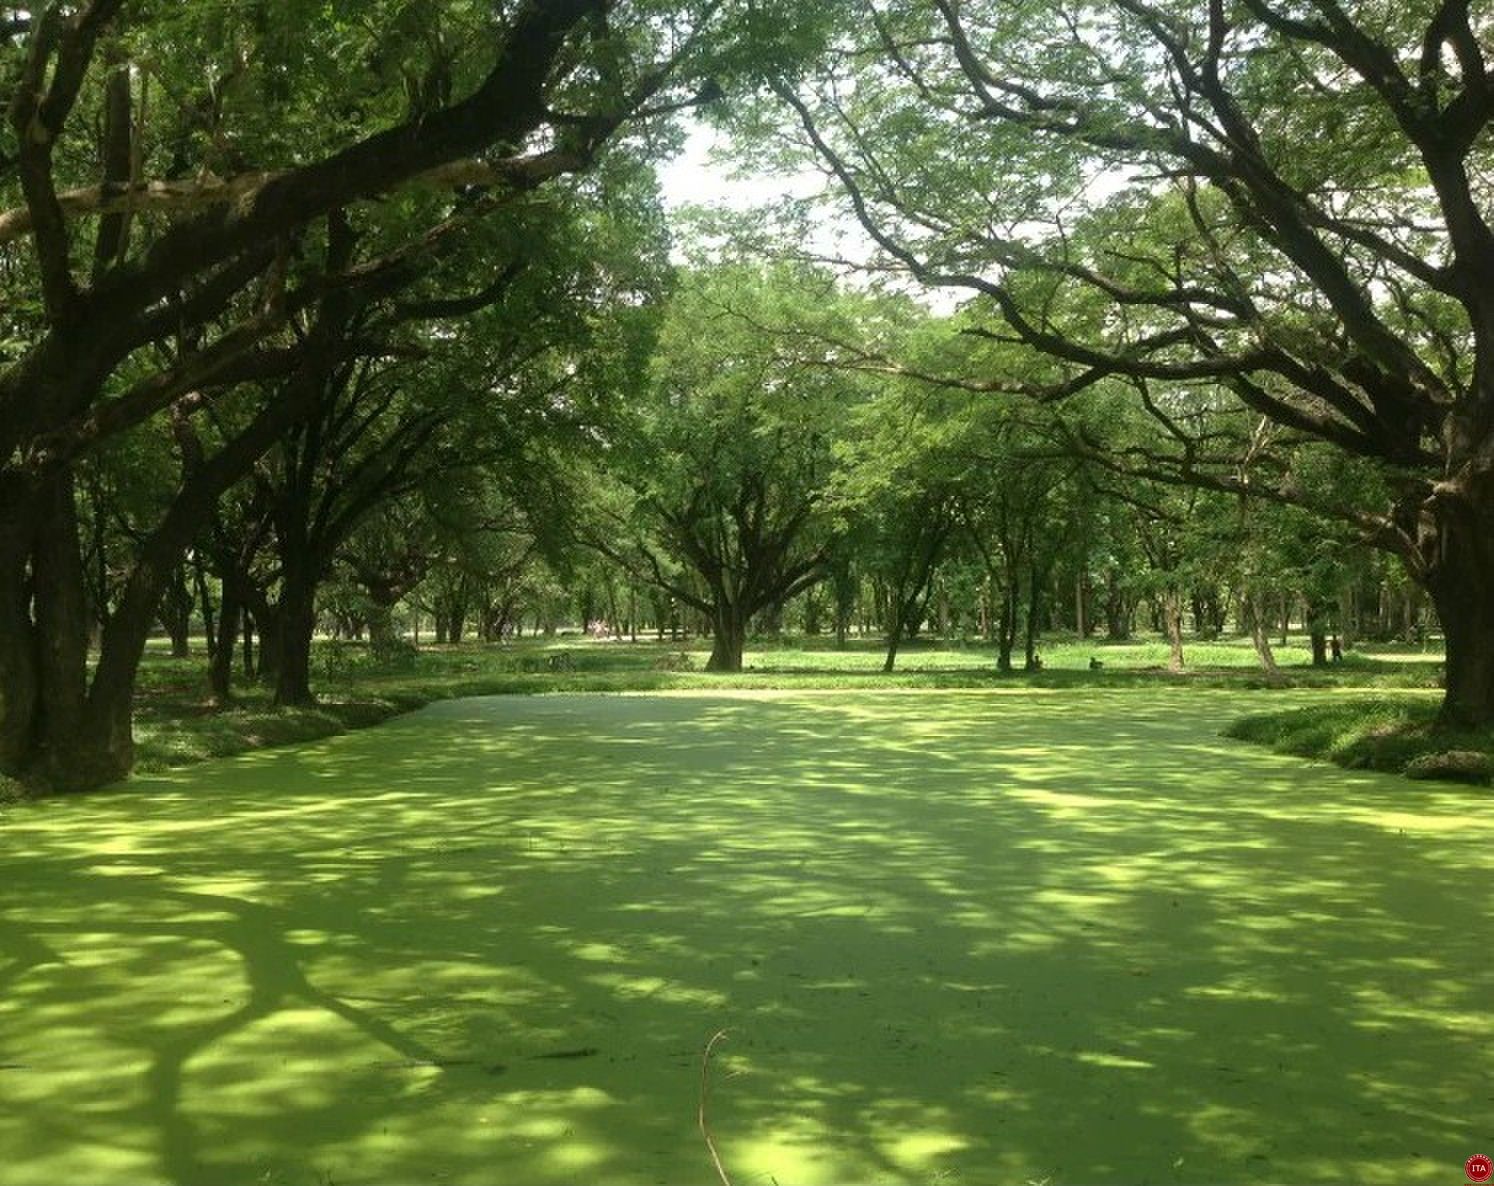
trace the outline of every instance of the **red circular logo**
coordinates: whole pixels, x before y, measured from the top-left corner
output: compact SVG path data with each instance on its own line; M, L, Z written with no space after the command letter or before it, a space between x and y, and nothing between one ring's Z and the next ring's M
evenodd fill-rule
M1494 1164L1488 1156L1480 1154L1469 1157L1465 1163L1465 1174L1470 1181L1476 1183L1488 1182L1494 1174Z

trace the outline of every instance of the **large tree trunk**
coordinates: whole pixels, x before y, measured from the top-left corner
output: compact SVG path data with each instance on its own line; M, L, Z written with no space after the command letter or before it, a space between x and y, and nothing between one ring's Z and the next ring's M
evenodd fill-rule
M1107 571L1105 609L1107 636L1111 641L1121 641L1130 637L1130 615L1125 595L1121 587L1118 569L1112 568Z
M113 781L127 773L132 756L129 728L129 685L120 691L112 674L120 665L105 663L92 700L89 693L88 640L91 621L79 539L72 475L66 471L32 483L15 480L0 500L0 692L0 772L28 784L57 791L86 789ZM139 634L142 647L149 624L148 617Z
M847 647L849 630L855 614L858 588L858 583L848 566L835 572L832 579L834 627L836 650L843 650Z
M229 583L224 581L217 622L217 640L210 660L208 676L212 703L218 707L225 707L232 703L231 677L237 639L242 619L242 608Z
M48 785L57 790L90 790L127 777L134 763L132 724L135 678L149 628L149 613L136 625L114 617L104 631L99 661L89 692L81 743L63 764L53 761Z
M134 756L130 725L134 673L155 616L163 580L170 571L167 549L171 541L152 543L124 586L120 603L101 636L99 657L90 681L88 638L91 623L71 473L65 470L28 484L17 481L0 501L0 713L0 771L30 785L51 791L85 791L126 776Z
M997 661L998 671L1005 674L1013 670L1012 655L1015 645L1017 626L1017 604L1018 592L1014 581L1003 587L997 631L998 656Z
M35 529L34 503L18 481L0 486L0 773L17 778L25 776L33 759L40 687L38 644L30 614L30 557Z
M32 759L39 697L38 646L30 615L30 556L35 528L33 500L15 479L0 483L0 773L13 777L23 777Z
M199 606L204 629L204 638L210 661L214 656L217 643L216 622L216 612L207 581L207 577L201 553L193 556L192 566L194 594Z
M278 607L266 603L255 605L251 611L258 648L255 674L259 680L272 686L277 682L280 665L282 639Z
M1328 642L1326 630L1320 625L1315 625L1310 630L1309 634L1312 658L1312 666L1317 667L1325 667L1329 665L1328 654Z
M1263 669L1269 678L1275 678L1278 674L1278 666L1275 660L1268 634L1267 622L1263 605L1264 597L1259 594L1246 594L1242 601L1242 605L1247 618L1254 648Z
M887 648L882 670L885 674L894 672L897 655L904 636L905 615L900 604L887 634Z
M743 665L747 621L739 606L735 603L719 599L713 613L713 644L706 670L721 672L741 672Z
M1324 667L1328 665L1328 631L1332 618L1332 602L1325 598L1309 600L1307 607L1306 620L1312 655L1312 663L1314 667Z
M277 638L274 701L278 706L307 706L316 703L310 685L311 654L315 627L316 564L305 552L298 555L287 554L283 558L282 588L276 615ZM262 667L265 650L262 643Z
M172 657L178 659L190 657L190 631L193 600L186 572L186 565L178 565L164 584L160 610L160 620L170 639Z
M79 783L71 764L92 765L84 753L100 740L84 734L87 699L89 611L82 561L72 475L64 472L46 481L40 497L35 540L32 553L33 611L39 640L40 707L37 762L44 781L61 789L76 789Z
M98 658L90 679L88 660L89 611L71 470L64 468L37 480L10 474L0 490L0 552L14 548L16 566L0 565L0 571L24 573L29 555L29 587L22 577L17 604L14 578L0 578L0 613L14 619L1 646L0 734L5 774L56 791L89 790L124 777L132 764L131 710L136 673L168 576L181 564L184 553L224 489L241 475L299 410L288 401L269 408L218 453L191 473L154 531L144 541L100 637ZM26 644L32 648L32 660L16 657ZM9 681L29 679L29 689Z
M1462 514L1441 523L1432 563L1428 566L1426 584L1442 626L1446 649L1446 688L1440 716L1442 724L1455 727L1494 725L1494 498L1483 502L1486 514L1472 508L1462 508Z
M375 659L382 661L388 659L398 648L400 639L395 629L393 611L398 598L394 597L386 600L370 592L371 603L368 618L369 648Z
M1164 630L1169 642L1169 654L1168 671L1181 674L1185 665L1183 646L1181 595L1175 591L1169 591L1160 598L1158 605L1163 621Z
M1036 565L1032 565L1029 576L1028 603L1024 634L1024 671L1033 672L1041 669L1041 662L1037 650L1037 642L1041 623L1042 589L1046 579L1046 573L1040 573Z

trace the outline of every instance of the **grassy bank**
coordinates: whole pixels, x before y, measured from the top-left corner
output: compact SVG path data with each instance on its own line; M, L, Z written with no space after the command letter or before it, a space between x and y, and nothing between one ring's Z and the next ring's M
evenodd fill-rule
M1494 729L1466 730L1440 728L1437 722L1437 697L1403 695L1353 699L1243 718L1225 730L1228 736L1271 747L1278 752L1329 761L1348 768L1374 770L1422 778L1489 784L1494 768Z
M994 649L984 644L919 644L905 648L892 675L880 671L883 653L876 640L855 640L842 650L817 640L758 646L748 652L742 674L704 672L708 651L704 644L599 642L573 638L423 648L398 664L380 664L359 644L319 642L314 660L316 707L276 709L265 686L240 685L234 706L220 710L208 703L202 655L177 660L153 649L142 668L136 716L137 770L149 772L249 750L306 741L373 724L437 700L479 695L694 690L724 687L771 690L913 688L1181 686L1233 688L1261 687L1267 684L1247 639L1230 639L1188 646L1188 669L1179 676L1166 672L1167 647L1161 640L1143 639L1123 643L1055 642L1043 647L1043 671L1002 675L996 672ZM1293 639L1278 649L1281 687L1425 688L1435 683L1440 655L1407 648L1354 651L1333 668L1312 668L1305 640Z

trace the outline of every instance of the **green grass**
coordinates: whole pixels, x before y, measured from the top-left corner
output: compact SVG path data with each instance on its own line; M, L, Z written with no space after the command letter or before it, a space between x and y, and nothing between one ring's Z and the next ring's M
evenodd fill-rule
M1485 1056L1494 1038L1494 967L1486 957L1494 881L1471 873L1494 839L1494 812L1485 793L1305 764L1218 738L1223 722L1263 705L1316 693L1007 687L986 693L750 693L513 697L446 703L363 732L136 780L127 791L24 804L0 815L0 1186L84 1183L645 1183L713 1180L696 1124L701 1047L718 1028L730 1031L711 1067L710 1125L737 1186L829 1183L1448 1183L1470 1153L1494 1146Z
M856 640L840 651L827 639L757 646L747 653L745 672L725 676L706 672L707 644L596 642L568 639L489 646L426 647L405 664L380 667L361 645L320 643L314 656L318 705L309 709L275 709L264 686L241 687L235 708L216 712L207 707L202 657L175 661L153 650L142 666L136 721L137 769L147 773L252 749L310 740L378 722L436 700L478 695L726 689L768 690L905 688L944 689L1018 686L1052 688L1188 686L1230 688L1266 686L1248 639L1188 644L1188 670L1177 677L1166 672L1167 646L1156 639L1124 643L1057 641L1043 646L1044 671L999 676L990 645L918 644L905 648L893 675L881 673L882 647L876 640ZM1350 653L1343 665L1314 670L1305 641L1295 637L1278 651L1282 687L1424 688L1436 681L1438 654L1385 647ZM1089 670L1091 656L1102 660L1102 670Z
M1494 729L1448 729L1437 725L1438 699L1432 696L1397 697L1358 698L1252 715L1232 724L1226 731L1228 736L1268 746L1283 753L1335 762L1341 766L1434 777L1443 754L1484 754L1494 764Z

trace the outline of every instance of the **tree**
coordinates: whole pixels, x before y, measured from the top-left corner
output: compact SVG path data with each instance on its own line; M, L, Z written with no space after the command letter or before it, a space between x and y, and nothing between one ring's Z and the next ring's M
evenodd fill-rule
M1077 10L1056 0L854 4L839 48L811 84L776 84L806 150L834 176L889 268L973 295L990 333L1015 338L1054 362L1049 379L1019 388L1055 399L1096 384L1122 385L1167 423L1157 389L1217 387L1277 431L1271 451L1234 438L1194 438L1171 427L1164 447L1127 459L1137 473L1303 505L1352 523L1368 541L1395 552L1434 601L1448 641L1445 721L1494 723L1494 283L1494 232L1485 213L1494 95L1488 24L1465 0L1395 6L1261 0L1129 0ZM1318 503L1299 487L1289 461L1299 440L1315 440L1381 467L1389 495L1379 502Z
M455 0L425 7L427 24L413 23L385 0L302 6L270 25L261 6L125 4L124 0L44 0L5 25L0 57L10 116L0 144L0 237L8 285L22 297L6 308L0 371L0 772L54 788L90 788L126 773L131 761L130 706L135 670L164 585L221 494L315 406L315 375L382 351L336 330L365 307L429 276L476 225L541 185L588 169L623 126L718 93L706 73L734 51L731 36L712 42L727 6L708 2L660 6L603 0L531 0L501 8ZM247 402L236 431L197 463L139 545L90 667L76 488L80 459L114 437L172 413L203 416L223 402ZM413 212L399 235L383 236L378 211L395 204ZM242 384L268 382L269 399L245 401Z
M589 408L602 398L615 368L627 366L644 347L634 305L658 291L666 250L656 224L651 173L610 163L597 171L586 194L558 194L532 208L518 209L464 253L470 277L459 287L476 295L454 299L410 293L386 307L371 307L342 333L385 343L390 359L354 359L308 377L317 386L311 409L261 464L257 481L269 488L280 562L280 594L275 616L281 637L276 699L281 705L310 703L310 659L316 592L342 545L363 520L388 502L434 481L456 488L478 471L511 466L508 489L517 491L551 437L581 438Z
M951 398L933 399L920 386L884 377L867 385L867 398L851 418L851 428L841 446L834 498L851 523L848 539L864 575L870 578L877 592L886 646L883 671L892 672L903 640L914 636L927 616L936 574L961 523L961 492L967 481L966 460L957 454L950 439L958 434L958 415ZM899 320L921 327L929 320L903 307Z
M1073 487L1077 466L1071 459L1053 457L1053 447L1040 425L1035 425L1001 407L986 406L968 427L965 446L969 478L961 490L961 517L968 541L982 561L989 585L999 596L996 629L998 671L1010 672L1019 631L1024 641L1024 668L1030 671L1040 668L1037 641L1049 581L1055 565L1073 537Z
M833 284L824 278L727 265L707 272L686 273L669 303L647 384L610 454L616 471L630 492L627 512L615 507L591 541L639 578L656 584L710 621L713 637L710 670L739 671L749 625L757 614L775 609L825 577L834 519L826 498L836 422L855 387L854 381L781 351L763 327L814 314L814 303L834 296Z
M884 672L892 673L901 643L915 635L927 616L936 574L959 521L958 500L952 488L930 483L901 499L883 499L880 506L872 510L873 533L869 536L869 564L875 579L879 578L884 592L883 620L887 646L883 667Z

